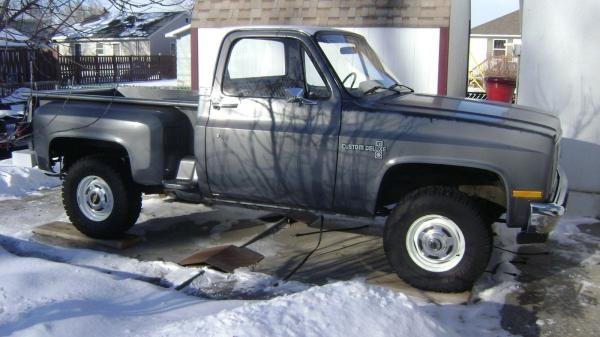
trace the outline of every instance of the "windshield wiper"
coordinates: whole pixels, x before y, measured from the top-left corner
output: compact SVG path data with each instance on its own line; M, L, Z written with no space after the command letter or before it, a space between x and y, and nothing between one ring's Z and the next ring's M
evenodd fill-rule
M363 93L364 96L369 95L375 93L377 90L382 89L393 91L400 94L411 92L409 93L414 93L413 89L405 85L397 83L395 83L387 87L381 86L380 85L372 87ZM400 89L407 89L405 90L398 90Z
M387 89L386 87L377 85L379 86L376 86L372 87L364 92L363 95L369 95L375 93L377 90L382 89Z
M396 88L401 89L407 89L408 92L413 93L414 93L414 89L411 88L403 84L395 83L390 86L386 89L393 90L399 93L403 93L405 91L400 90L396 90Z

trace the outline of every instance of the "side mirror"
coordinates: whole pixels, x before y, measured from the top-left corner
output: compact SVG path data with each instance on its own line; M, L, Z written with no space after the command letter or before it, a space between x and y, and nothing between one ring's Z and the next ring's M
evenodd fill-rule
M290 103L298 103L301 105L315 105L316 103L315 101L309 100L305 98L304 97L304 88L293 87L291 88L286 88L285 91L288 97L287 102Z
M304 94L304 90L303 88L293 87L291 88L286 88L285 91L288 97L289 95L290 99L294 99L303 98Z

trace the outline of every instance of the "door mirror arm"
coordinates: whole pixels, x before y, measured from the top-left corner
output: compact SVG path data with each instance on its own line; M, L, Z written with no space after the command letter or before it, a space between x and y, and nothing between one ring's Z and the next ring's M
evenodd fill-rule
M317 103L316 101L310 100L304 97L304 89L300 88L286 88L285 90L288 97L287 102L290 103L298 103L301 105L316 105Z

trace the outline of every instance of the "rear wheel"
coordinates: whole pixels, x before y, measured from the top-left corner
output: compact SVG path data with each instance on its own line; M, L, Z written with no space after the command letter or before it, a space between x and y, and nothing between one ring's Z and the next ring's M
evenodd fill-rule
M389 261L396 273L408 283L420 289L447 292L456 292L470 289L477 278L483 273L490 257L492 245L492 233L476 202L460 191L447 187L425 187L410 193L397 205L387 220L384 235L384 248Z
M85 235L95 238L104 239L117 238L134 225L141 211L141 193L135 186L127 171L121 168L118 162L107 158L95 157L85 157L75 162L69 169L63 183L63 202L67 215L75 227Z

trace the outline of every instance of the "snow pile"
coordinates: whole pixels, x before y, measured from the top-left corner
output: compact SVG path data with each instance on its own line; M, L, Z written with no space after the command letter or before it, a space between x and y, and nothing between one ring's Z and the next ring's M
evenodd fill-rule
M0 103L5 104L10 104L21 103L28 100L30 98L31 94L31 89L22 87L15 90L8 96L1 98L0 99ZM19 107L21 111L22 109L22 105Z
M36 257L58 262L67 263L79 267L86 268L121 277L144 281L170 288L176 287L195 276L198 275L191 284L184 288L183 292L191 295L214 299L237 298L271 298L275 296L297 292L307 289L307 285L297 282L279 282L280 280L270 275L250 271L245 268L239 268L232 274L223 273L204 267L197 268L191 267L183 267L175 263L159 261L144 261L108 253L100 253L92 250L51 246L32 241L28 241L32 234L28 231L15 233L16 237L0 235L0 244L10 251L18 255ZM276 282L280 285L275 287Z
M55 187L60 185L60 181L58 178L46 176L43 172L35 168L18 167L12 166L12 160L9 159L0 161L0 200L17 198L38 190Z
M357 281L335 283L320 287L315 287L303 292L273 299L273 300L246 305L232 310L227 310L197 321L182 321L171 324L157 331L148 333L152 336L180 336L184 330L186 335L201 336L317 336L343 337L352 336L418 336L422 337L433 336L459 336L455 333L438 323L405 295L379 287L369 286Z
M13 110L12 108L9 110L0 109L0 118L7 117L22 117L23 113L23 110L21 109L15 109Z
M2 276L0 280L0 335L39 336L107 336L140 335L141 328L157 329L167 323L181 319L191 320L213 314L221 310L241 305L241 301L206 301L147 283L103 273L90 269L33 258L16 257L0 247L0 265L2 265ZM179 335L188 335L182 331Z

